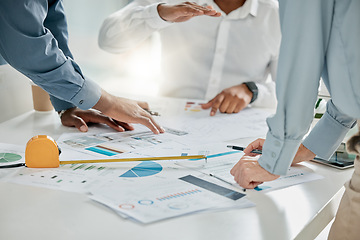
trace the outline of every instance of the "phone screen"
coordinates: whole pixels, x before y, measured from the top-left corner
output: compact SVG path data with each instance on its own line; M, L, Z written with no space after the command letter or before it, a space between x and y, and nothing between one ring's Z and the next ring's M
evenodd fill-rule
M330 166L340 169L344 169L348 168L353 167L356 155L350 154L346 152L335 152L328 161L317 157L315 157L312 161L316 162Z

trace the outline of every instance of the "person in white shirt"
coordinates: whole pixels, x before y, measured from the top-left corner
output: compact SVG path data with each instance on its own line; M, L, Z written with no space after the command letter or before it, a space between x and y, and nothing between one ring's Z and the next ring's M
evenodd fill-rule
M99 33L99 44L102 49L114 53L123 53L133 48L157 31L160 33L162 51L162 72L163 82L160 87L160 93L164 96L209 100L209 102L203 105L204 109L212 108L210 115L214 115L218 110L223 113L237 113L250 103L254 106L265 107L272 107L276 106L275 89L275 83L278 55L281 38L278 11L278 3L273 0L197 0L192 3L173 0L166 0L160 3L156 0L135 0L125 7L106 18Z

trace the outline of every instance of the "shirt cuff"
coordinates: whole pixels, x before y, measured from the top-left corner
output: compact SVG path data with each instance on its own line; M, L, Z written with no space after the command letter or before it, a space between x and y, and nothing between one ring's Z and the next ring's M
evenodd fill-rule
M303 142L303 145L319 157L323 159L329 159L336 150L341 143L347 133L350 129L355 123L355 120L350 121L350 126L346 126L342 124L335 119L327 112L325 113L306 138Z
M79 108L83 110L86 110L92 108L99 100L101 96L101 89L96 83L89 79L85 78L84 84L83 85L79 92L71 99L71 103L72 103Z
M71 103L60 99L59 99L51 95L50 94L50 98L51 102L55 109L55 111L59 112L60 111L69 109L74 107L76 106Z
M268 132L262 151L262 155L258 161L261 167L262 167L269 172L278 175L286 175L289 169L293 159L301 143L301 140L291 140L287 139L285 140L281 140L275 137L269 132Z
M257 83L255 82L256 85L258 89L258 95L256 100L252 103L251 102L251 106L256 107L268 108L272 108L275 109L277 104L277 102L275 94L275 87L269 85ZM273 92L272 90L271 88L273 88Z
M152 28L157 29L161 29L173 24L174 23L166 21L160 17L157 8L159 4L160 3L156 3L145 7L143 13L144 14L143 17L147 20L147 24ZM162 4L161 2L160 4Z

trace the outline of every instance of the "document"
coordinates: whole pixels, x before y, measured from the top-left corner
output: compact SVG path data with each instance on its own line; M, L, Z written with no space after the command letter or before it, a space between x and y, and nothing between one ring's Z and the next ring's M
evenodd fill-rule
M108 163L95 163L71 164L61 165L57 168L27 168L23 167L18 169L7 181L19 184L41 187L65 191L87 193L93 188L99 185L110 185L114 183L121 182L127 183L132 182L140 184L145 181L150 183L159 179L163 181L167 181L180 176L191 173L189 169L176 165L174 161L138 161L130 162ZM143 157L143 155L131 153L124 153L124 157L128 158Z
M105 185L95 190L91 191L92 199L110 207L121 215L124 215L131 219L145 224L180 216L187 214L208 210L228 208L242 208L255 206L245 196L243 193L222 187L192 175L187 175L180 178L166 181L154 180L150 182L132 183L119 182L109 185Z
M16 145L3 143L0 143L0 167L2 166L2 167L24 163L25 163L25 147L20 145ZM0 180L4 181L14 173L18 169L16 168L0 168L0 176Z
M243 155L243 151L238 151L239 154L229 154L229 152L225 150L225 143L223 143L224 152L214 153L208 159L207 163L203 165L203 167L198 169L199 171L212 176L239 188L241 187L235 182L234 177L230 173L230 171ZM281 177L273 181L263 183L254 189L253 191L257 191L266 192L275 190L303 183L316 180L324 178L322 176L313 172L309 170L305 167L300 164L297 165L299 166L291 167L286 175ZM220 143L212 147L209 145L203 148L214 149L219 148Z
M99 159L106 158L119 158L124 153L136 152L138 150L143 150L152 147L157 147L163 144L167 144L182 145L182 136L186 135L186 132L168 128L165 133L156 135L152 133L149 129L142 125L135 124L135 130L123 132L116 132L112 130L108 130L100 133L96 132L84 133L80 134L76 133L70 133L61 135L57 142L60 148L64 150L60 156L61 160Z
M219 112L214 116L210 117L210 110L203 110L199 107L196 108L192 107L187 110L175 116L170 116L160 117L158 120L163 126L183 131L189 133L182 138L188 145L203 143L210 143L222 141L228 141L241 138L265 136L267 131L266 118L270 116L270 112L261 109L249 108L244 109L240 112L235 114L223 114Z

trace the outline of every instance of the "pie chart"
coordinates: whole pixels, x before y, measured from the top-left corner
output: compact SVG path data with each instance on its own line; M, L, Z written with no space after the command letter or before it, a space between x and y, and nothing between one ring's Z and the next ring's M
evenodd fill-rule
M21 159L22 157L20 155L13 153L0 153L0 163L7 163L17 161Z
M118 177L122 177L131 178L138 177L144 177L154 175L162 171L162 166L155 162L149 161L147 162L142 162L129 170L123 174Z

